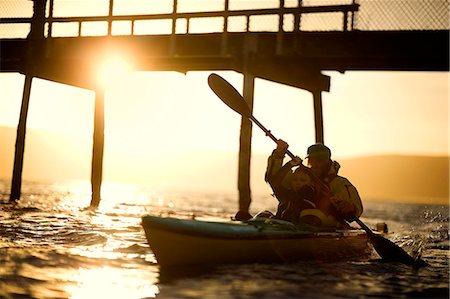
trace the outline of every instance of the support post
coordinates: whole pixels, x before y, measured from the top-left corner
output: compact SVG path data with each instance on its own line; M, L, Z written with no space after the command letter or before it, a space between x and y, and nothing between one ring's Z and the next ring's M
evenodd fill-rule
M10 197L10 202L13 202L19 200L21 195L22 176L24 153L25 143L26 127L30 94L31 93L32 77L31 75L26 75L25 79L20 116L17 131L15 149L14 165L13 172Z
M95 99L94 120L93 145L92 163L91 172L91 187L92 193L90 206L93 208L97 208L99 205L101 197L101 189L102 177L103 163L104 141L104 91L100 89L96 91Z
M25 69L24 67L25 78L19 122L17 130L14 161L10 198L10 202L19 200L21 195L22 175L24 154L27 117L30 97L33 74L29 65L34 65L43 55L43 45L45 21L45 16L46 0L33 0L33 14L30 26L30 31L27 37L28 44L27 47Z
M239 211L248 212L250 206L251 200L250 177L251 144L252 134L252 122L248 118L242 117L241 121L240 136L239 158L238 171L238 180L239 202ZM243 96L252 112L253 109L254 85L254 76L248 72L244 72L244 77Z
M313 96L314 106L314 111L315 129L315 133L316 143L324 143L323 121L322 99L320 90L317 90L312 92Z

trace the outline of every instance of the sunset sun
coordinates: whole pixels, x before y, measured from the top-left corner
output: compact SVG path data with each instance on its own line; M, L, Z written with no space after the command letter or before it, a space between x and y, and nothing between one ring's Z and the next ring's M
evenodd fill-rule
M129 74L131 72L132 68L130 64L124 57L116 55L109 55L103 59L98 68L97 73L97 78L102 87L106 88L110 86L114 86L121 83L128 73Z

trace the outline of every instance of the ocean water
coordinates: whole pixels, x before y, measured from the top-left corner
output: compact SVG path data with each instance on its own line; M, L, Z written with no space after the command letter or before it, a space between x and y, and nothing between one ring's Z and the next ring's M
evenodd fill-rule
M386 222L390 231L388 238L409 252L416 254L420 253L429 266L417 270L403 264L382 262L375 252L368 260L332 262L325 263L313 261L288 264L263 264L229 265L202 268L192 267L169 272L160 268L146 241L141 224L141 216L146 214L203 219L228 219L234 215L237 204L235 194L164 192L123 185L112 185L104 184L102 201L98 210L85 209L90 203L89 184L49 184L24 182L22 199L16 205L8 204L9 182L0 181L0 298L248 298L449 298L449 206L443 205L404 204L364 201L365 209L362 220L372 228L379 222ZM252 210L275 209L275 200L269 196L253 197Z

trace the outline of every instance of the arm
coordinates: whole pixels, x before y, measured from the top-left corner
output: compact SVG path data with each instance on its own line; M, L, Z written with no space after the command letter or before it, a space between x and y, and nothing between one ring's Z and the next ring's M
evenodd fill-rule
M363 206L359 195L357 190L346 178L340 177L336 177L331 184L332 194L331 200L333 204L342 215L346 219L350 220L351 219L360 217L363 211Z
M276 175L280 170L282 167L283 160L284 158L284 154L281 155L274 150L271 156L269 156L265 175L265 182L266 180L270 185Z
M289 174L292 174L292 168L301 164L302 162L303 161L299 158L297 157L288 162L283 166L275 173L273 174L269 183L275 185L282 185ZM290 181L286 182L290 184Z
M287 143L280 139L280 140L277 141L277 147L268 158L268 163L265 175L265 181L269 183L270 184L272 184L274 178L282 166L283 160L285 156L288 147Z

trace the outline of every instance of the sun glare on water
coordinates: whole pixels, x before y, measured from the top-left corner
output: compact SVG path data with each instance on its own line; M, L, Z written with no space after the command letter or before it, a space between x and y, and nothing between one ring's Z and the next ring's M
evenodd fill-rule
M140 277L140 283L136 284L136 276L133 269L125 270L112 267L101 267L92 269L80 268L77 276L75 277L76 285L71 285L66 289L69 293L71 299L82 298L107 298L111 299L116 298L154 298L160 292L156 284L156 273L149 271L149 277Z

